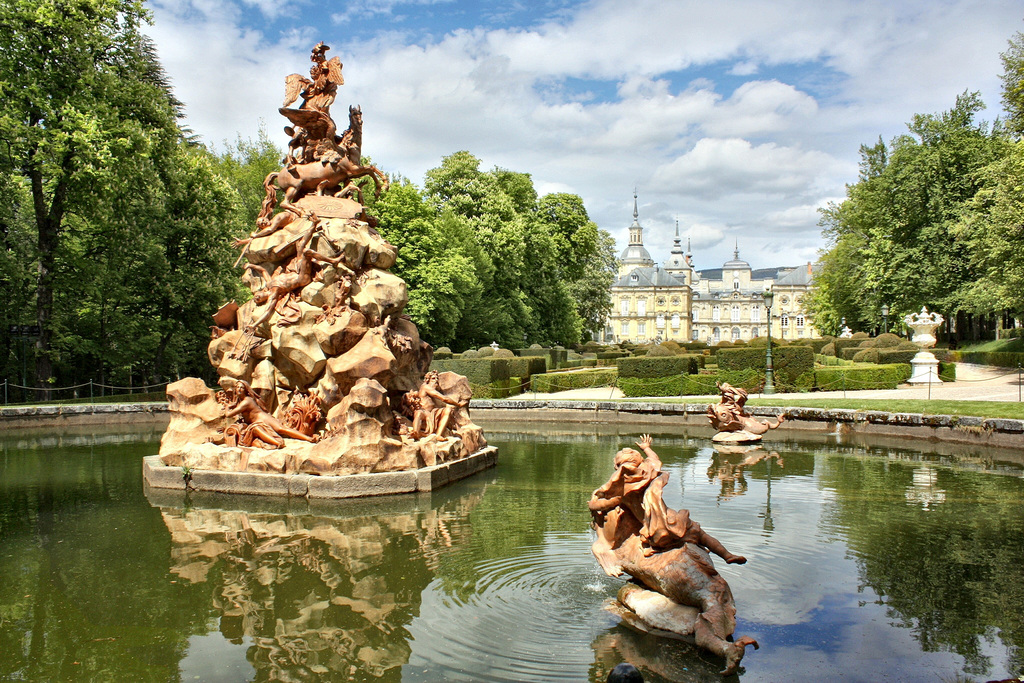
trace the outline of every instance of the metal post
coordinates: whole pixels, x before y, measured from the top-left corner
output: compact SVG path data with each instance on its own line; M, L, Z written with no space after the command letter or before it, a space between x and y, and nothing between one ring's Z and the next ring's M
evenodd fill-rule
M773 292L769 290L763 293L767 316L766 368L765 381L763 394L770 395L775 393L775 389L773 379L773 365L771 351L771 330L772 318L771 311L773 300Z
M91 379L89 380L90 396L90 403L94 403L94 395L93 380Z
M1022 398L1021 393L1022 395L1022 386L1021 382L1022 376L1022 371L1021 373L1022 368L1021 363L1018 363L1018 402L1021 402Z

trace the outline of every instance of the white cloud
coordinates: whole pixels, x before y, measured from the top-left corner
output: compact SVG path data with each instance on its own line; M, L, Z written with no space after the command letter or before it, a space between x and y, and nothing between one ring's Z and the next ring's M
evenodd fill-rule
M653 175L653 186L658 191L710 199L739 194L781 195L800 196L812 188L816 178L833 163L832 158L822 152L801 150L769 143L756 146L745 140L736 138L723 139L705 138L697 142L692 150L657 169Z
M411 45L408 36L430 34L411 25L419 1L372 3L372 8L404 13L405 21L353 42L338 24L312 27L297 19L284 33L266 34L241 27L253 5L285 22L267 0L244 0L245 6L222 0L152 0L156 23L150 31L193 129L212 142L254 135L261 119L283 144L278 113L286 74L307 70L309 48L323 39L345 63L346 83L334 108L341 113L349 103L362 104L365 121L364 150L379 166L418 180L445 155L465 148L481 158L484 169L496 165L530 173L539 187L580 193L593 219L624 241L631 215L633 186L639 187L646 244L656 259L667 258L677 213L706 265L727 260L736 237L755 267L798 263L811 258L822 243L813 208L844 193L844 183L856 180L858 145L901 132L913 113L945 110L964 89L980 89L991 106L998 102L999 52L1020 22L1019 10L1004 4L962 0L852 3L742 0L732 3L647 0L626 4L604 0L581 3L540 26L487 31L473 26ZM712 65L747 81L728 93L705 72L680 70ZM589 94L579 95L561 86L567 78L596 79ZM771 230L786 236L773 242Z

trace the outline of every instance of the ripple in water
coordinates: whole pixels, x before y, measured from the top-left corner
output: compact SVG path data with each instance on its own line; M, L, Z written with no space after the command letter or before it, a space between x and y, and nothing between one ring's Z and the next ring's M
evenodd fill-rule
M622 582L605 576L590 553L591 534L551 535L545 545L521 548L515 556L484 561L471 568L475 581L461 589L446 590L439 579L434 581L424 593L419 617L411 625L413 654L403 672L403 680L502 681L585 681L595 656L591 644L596 636L618 622L616 618L602 609L604 601L615 594ZM472 670L465 669L465 662L475 662Z

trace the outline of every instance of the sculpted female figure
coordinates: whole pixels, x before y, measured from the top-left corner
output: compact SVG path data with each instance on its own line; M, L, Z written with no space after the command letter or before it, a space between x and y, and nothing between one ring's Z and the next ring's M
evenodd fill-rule
M233 403L226 413L226 417L241 417L245 424L244 428L236 428L234 424L224 431L226 436L236 441L237 445L252 446L257 439L275 448L282 448L285 444L284 437L310 442L316 441L315 437L310 436L289 427L268 412L260 399L246 381L238 380L235 386Z

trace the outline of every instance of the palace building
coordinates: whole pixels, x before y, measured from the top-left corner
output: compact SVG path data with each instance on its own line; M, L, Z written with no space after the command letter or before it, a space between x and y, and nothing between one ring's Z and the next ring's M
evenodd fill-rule
M805 311L804 300L813 282L814 267L810 263L799 267L752 269L749 263L740 259L738 242L732 259L716 269L695 270L689 246L683 251L677 222L672 251L664 264L657 264L643 245L643 229L639 222L636 193L634 195L633 223L629 228L629 244L621 254L619 274L611 288L612 310L606 325L603 341L611 343L664 341L716 343L720 341L748 340L767 334L767 315L762 294L770 288L775 294L772 312L772 337L785 339L816 338L820 336Z

